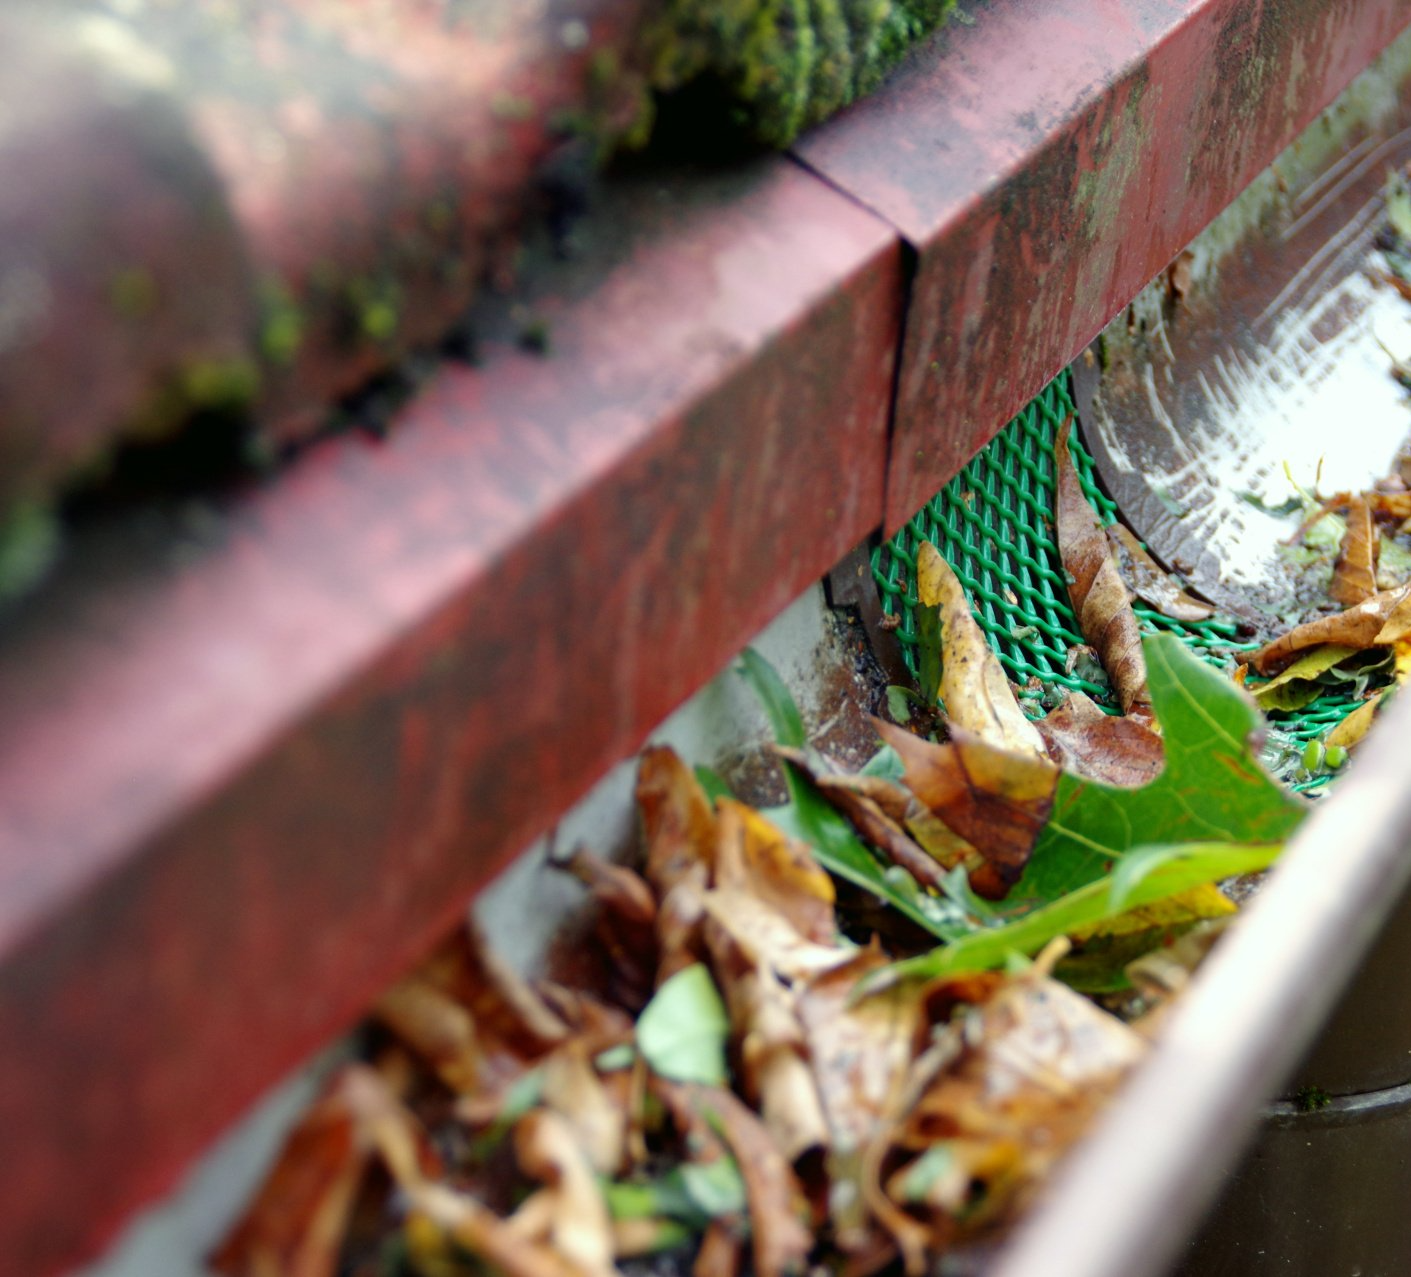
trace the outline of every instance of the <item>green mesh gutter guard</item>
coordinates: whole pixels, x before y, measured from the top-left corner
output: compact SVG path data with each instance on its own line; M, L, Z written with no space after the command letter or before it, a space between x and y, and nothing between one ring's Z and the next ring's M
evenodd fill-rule
M917 673L915 550L924 539L934 542L970 593L972 609L1032 717L1043 715L1043 691L1056 688L1084 691L1110 712L1117 712L1108 688L1069 672L1068 649L1082 643L1051 525L1055 484L1052 456L1054 436L1065 417L1074 410L1069 372L1065 371L1034 399L951 482L872 555L872 572L886 611L900 618L895 632L912 675ZM1171 632L1209 664L1228 670L1260 644L1240 641L1236 624L1217 616L1201 623L1179 623L1139 604L1135 610L1144 633ZM1270 723L1301 745L1322 735L1362 702L1347 694L1329 692L1300 711L1269 714ZM1092 457L1073 431L1070 446L1082 485L1104 525L1116 520L1116 506L1097 486ZM1315 789L1331 779L1326 773L1295 784L1294 789Z

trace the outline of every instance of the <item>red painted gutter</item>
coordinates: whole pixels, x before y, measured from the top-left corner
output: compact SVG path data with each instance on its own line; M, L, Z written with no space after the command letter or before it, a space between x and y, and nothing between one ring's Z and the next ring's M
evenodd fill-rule
M266 485L200 505L93 519L56 575L0 635L0 1155L12 1170L0 1202L0 1254L36 1277L88 1255L136 1204L154 1195L265 1087L337 1032L460 911L468 897L850 546L921 501L1114 311L1411 18L1411 4L1356 0L1345 31L1316 3L1104 1L1100 22L1080 0L994 0L976 21L921 54L894 87L802 145L807 168L781 157L730 175L621 182L590 220L582 258L537 266L516 303L486 303L484 366L444 365L379 442L349 435L308 450ZM548 357L516 349L517 305L547 322ZM1255 105L1289 82L1304 96L1269 123ZM1258 93L1229 59L1230 48L1262 56ZM906 240L921 252L909 301L902 274ZM890 441L894 363L905 360Z
M154 539L140 519L97 526L0 645L0 1152L12 1172L0 1201L0 1250L19 1271L39 1275L79 1258L269 1084L342 1028L459 913L469 896L731 656L745 640L868 533L880 518L888 408L902 299L899 244L885 225L782 158L717 181L628 183L599 212L600 244L571 267L550 267L527 295L551 333L547 358L492 340L481 368L446 366L381 443L347 435L302 455L276 482L211 508L198 535L178 517Z

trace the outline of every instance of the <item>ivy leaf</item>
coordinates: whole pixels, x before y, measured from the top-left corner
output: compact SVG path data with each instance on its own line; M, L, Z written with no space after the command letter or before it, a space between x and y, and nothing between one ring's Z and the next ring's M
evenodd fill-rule
M1144 646L1153 709L1162 728L1166 765L1154 781L1137 788L1118 788L1064 774L1059 780L1048 819L1014 895L1051 901L1101 878L1131 851L1159 837L1163 842L1282 843L1306 814L1306 805L1279 786L1259 764L1253 748L1263 721L1245 693L1193 655L1172 635L1148 637Z
M914 880L895 867L884 867L859 839L844 816L838 812L797 767L783 763L790 799L784 806L762 812L782 833L811 845L819 862L831 873L873 894L938 938L948 939L969 929L961 913L947 902L924 894ZM806 735L801 714L775 669L753 649L745 649L739 672L761 702L779 745L807 751ZM895 776L901 769L894 753L884 749L864 770L864 774Z
M652 1070L662 1077L675 1081L723 1085L728 1081L725 1047L729 1032L729 1020L724 1004L707 968L698 962L677 972L662 984L636 1021L637 1047Z

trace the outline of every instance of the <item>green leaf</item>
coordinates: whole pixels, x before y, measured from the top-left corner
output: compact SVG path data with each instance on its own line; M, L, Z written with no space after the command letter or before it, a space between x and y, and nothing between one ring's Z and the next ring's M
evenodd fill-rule
M1341 662L1356 654L1359 649L1333 644L1327 644L1308 650L1279 674L1267 682L1247 688L1263 710L1298 710L1309 704L1321 694L1323 687L1315 680Z
M1114 873L1086 885L1013 921L968 935L927 954L892 965L879 974L888 984L898 979L930 979L940 975L1003 966L1012 954L1035 955L1051 940L1210 882L1267 868L1277 857L1283 844L1195 843L1146 847L1126 858Z
M697 962L676 973L661 986L638 1018L636 1029L637 1046L649 1066L662 1077L677 1081L724 1085L728 1079L725 1050L730 1025L724 1004L707 968Z
M1143 641L1153 707L1162 729L1166 761L1160 776L1139 788L1114 788L1065 773L1059 780L1049 820L1037 840L1030 861L1011 898L1053 901L1103 877L1128 853L1159 838L1164 843L1282 843L1306 814L1307 806L1280 787L1261 766L1253 750L1263 721L1249 698L1221 674L1187 651L1176 637L1161 634Z
M740 672L760 701L778 744L803 749L808 745L802 717L785 684L769 662L751 647L742 652Z
M708 798L713 801L719 798L732 798L733 794L727 782L713 769L704 765L698 765L693 769L697 781Z
M603 1184L604 1197L614 1220L662 1217L678 1221L695 1229L701 1229L714 1219L726 1216L744 1216L747 1212L747 1196L743 1178L733 1157L721 1157L709 1163L688 1163L675 1167L658 1178L644 1182L616 1182Z
M599 1072L604 1073L620 1071L632 1067L636 1058L636 1049L629 1043L622 1043L604 1050L597 1055L593 1061L595 1069Z
M859 839L849 823L798 769L786 763L783 768L791 800L782 807L762 811L783 833L809 845L826 870L876 896L940 939L949 938L968 929L958 912L937 899L925 896L907 875L910 891L896 881L896 867L886 868ZM754 649L746 649L739 672L761 701L779 744L804 749L808 746L800 712L776 671ZM867 774L900 777L902 767L894 751L885 748L863 769Z
M918 668L918 682L921 696L925 704L932 706L938 704L943 674L943 657L942 628L939 605L924 606L918 601L914 609L914 618L917 636Z

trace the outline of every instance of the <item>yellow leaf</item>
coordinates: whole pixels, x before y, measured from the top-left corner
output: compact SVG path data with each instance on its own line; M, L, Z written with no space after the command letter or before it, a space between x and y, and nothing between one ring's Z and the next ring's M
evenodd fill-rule
M1042 738L1022 712L998 660L974 618L963 586L934 545L923 541L917 555L918 600L923 607L939 607L942 631L943 661L941 692L949 719L989 743L1030 756L1047 757Z
M1155 930L1171 930L1201 921L1229 915L1237 911L1236 905L1213 884L1206 883L1178 894L1128 911L1107 920L1072 932L1072 939L1083 941L1101 936L1115 937Z

